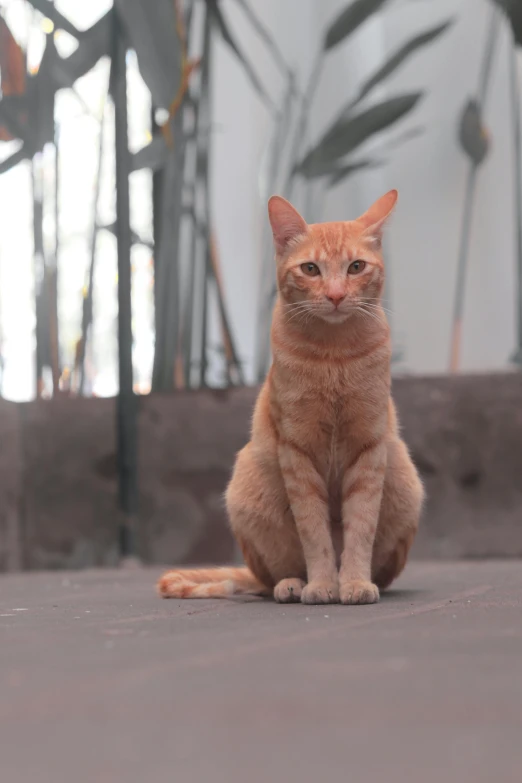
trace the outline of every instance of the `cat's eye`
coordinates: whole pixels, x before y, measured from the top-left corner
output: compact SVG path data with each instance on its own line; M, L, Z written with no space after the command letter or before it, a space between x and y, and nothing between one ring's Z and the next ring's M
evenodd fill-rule
M359 260L355 260L357 261L352 262L348 268L348 274L355 275L363 271L366 265L365 261Z
M310 262L302 263L300 267L304 274L308 276L313 277L320 275L320 271L318 266L314 263Z

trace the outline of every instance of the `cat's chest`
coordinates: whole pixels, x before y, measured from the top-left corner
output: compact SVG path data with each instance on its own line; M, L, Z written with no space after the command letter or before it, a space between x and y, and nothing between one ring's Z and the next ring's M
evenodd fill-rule
M364 373L356 374L353 369L314 379L308 384L301 378L300 393L282 400L281 410L282 414L281 426L285 437L294 442L303 450L307 452L324 473L341 472L363 445L373 438L375 430L379 426L387 407L389 387L385 380L370 377Z
M372 416L372 409L376 410L376 401L369 403L368 396L362 388L355 390L348 385L339 384L336 388L331 386L325 388L318 385L309 389L287 406L283 415L283 429L292 433L292 439L315 454L328 455L331 461L344 450L348 448L353 441L364 437L364 427L371 426L369 420Z
M284 367L274 373L273 391L282 429L289 438L315 454L330 454L330 461L360 441L371 439L375 424L386 410L389 394L389 373L385 354L381 357L378 352L362 360L331 363L325 362L318 366L306 364L294 368Z

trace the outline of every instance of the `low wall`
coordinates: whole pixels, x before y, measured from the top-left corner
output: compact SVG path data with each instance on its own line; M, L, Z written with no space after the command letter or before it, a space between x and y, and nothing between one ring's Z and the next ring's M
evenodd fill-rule
M403 431L427 487L428 502L414 552L421 558L522 557L522 374L399 379L393 384ZM117 561L116 534L118 522L115 446L115 402L111 399L62 399L18 404L0 401L0 570L63 568L112 565ZM234 559L234 545L226 526L222 496L236 452L247 440L255 389L237 389L147 396L139 399L139 433L140 545L144 560L155 563L224 562Z

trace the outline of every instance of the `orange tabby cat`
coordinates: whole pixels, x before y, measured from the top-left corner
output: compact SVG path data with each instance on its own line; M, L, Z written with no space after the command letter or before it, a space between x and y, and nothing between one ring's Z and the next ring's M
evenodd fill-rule
M399 433L395 408L390 395L390 331L380 302L385 280L381 244L383 227L397 200L397 191L388 192L356 221L307 225L297 211L281 197L273 196L267 205L275 243L279 294L272 324L273 362L254 411L251 440L240 453L225 496L230 522L248 567L168 571L157 585L161 596L182 598L224 597L234 594L273 595L278 602L368 604L379 600L379 588L386 588L402 571L418 525L423 498L423 487Z

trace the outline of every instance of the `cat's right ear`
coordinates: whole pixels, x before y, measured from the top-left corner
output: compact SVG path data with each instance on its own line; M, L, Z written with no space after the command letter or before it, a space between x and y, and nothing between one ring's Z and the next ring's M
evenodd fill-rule
M288 249L291 243L307 233L308 227L305 221L295 208L285 199L279 196L272 196L268 202L268 213L273 235L275 248L278 255L283 255Z

